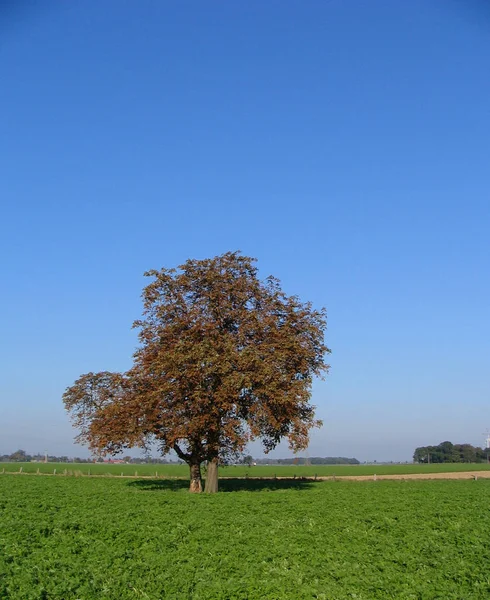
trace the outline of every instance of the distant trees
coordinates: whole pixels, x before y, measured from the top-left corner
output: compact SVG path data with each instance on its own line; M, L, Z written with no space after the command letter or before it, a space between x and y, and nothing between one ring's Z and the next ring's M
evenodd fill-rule
M15 452L11 454L9 458L11 461L20 462L26 462L31 460L31 457L27 455L27 453L23 450L20 449Z
M44 455L37 454L33 455L28 454L24 449L20 449L12 453L0 456L0 462L24 462L39 461L44 459Z
M294 465L292 464L301 465L305 465L309 463L311 465L357 465L361 463L357 458L337 457L313 457L309 458L301 457L294 457L296 458L270 459L265 458L261 459L255 459L256 464L261 464Z
M359 460L355 458L337 457L327 457L323 458L319 457L310 457L309 461L311 465L340 465L345 464L352 465L356 465L361 464Z
M488 458L488 451L479 447L475 447L469 444L454 444L448 441L445 441L436 446L419 447L415 449L413 457L414 462L423 463L474 463L487 462Z
M310 428L321 425L315 418L315 407L310 404L312 381L329 370L325 358L329 351L324 342L326 315L324 310L314 310L311 305L283 292L277 279L270 277L260 281L253 259L234 251L209 259L188 261L177 269L152 270L145 274L153 279L143 290L144 317L133 324L139 331L140 346L135 353L133 367L125 373L90 373L82 375L64 392L63 401L80 433L78 440L87 443L95 453L117 454L130 447L144 448L155 442L163 456L173 450L190 468L190 492L202 492L201 464L207 462L206 491L216 492L218 484L218 463L238 457L250 441L260 439L266 452L272 450L285 437L292 451L307 448Z
M37 453L31 455L21 449L9 454L0 455L0 463L7 462L45 462L46 458L45 454ZM171 465L182 464L181 460L175 460L159 457L143 456L145 457L132 457L128 455L121 460L130 464L158 464ZM101 457L75 457L48 455L47 462L52 463L79 463L110 462L105 460Z
M0 462L44 462L46 458L45 454L36 453L32 455L27 453L25 450L20 449L10 454L0 455ZM49 455L47 458L49 462L63 463L74 462L92 462L88 459L84 459L76 457L71 459L67 456L59 456Z

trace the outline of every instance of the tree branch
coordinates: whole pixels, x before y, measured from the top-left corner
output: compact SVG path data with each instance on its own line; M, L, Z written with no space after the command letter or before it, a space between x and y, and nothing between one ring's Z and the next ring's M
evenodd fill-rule
M177 443L174 443L173 448L179 458L187 463L190 459L192 457L188 454L183 452Z

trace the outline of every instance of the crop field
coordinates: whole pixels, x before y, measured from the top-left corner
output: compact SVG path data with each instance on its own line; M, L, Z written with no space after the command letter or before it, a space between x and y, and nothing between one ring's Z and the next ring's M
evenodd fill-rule
M456 472L490 470L490 464L447 463L423 465L425 464L346 465L286 466L274 465L270 466L260 465L251 467L243 466L229 466L220 468L220 475L224 477L297 477L331 476L374 475ZM33 473L37 472L51 474L56 470L56 474L82 474L122 476L143 476L177 478L188 478L190 469L185 465L118 464L86 463L0 463L0 472L12 473L18 472L21 468L23 473Z
M339 481L229 480L221 482L222 494L194 496L187 493L184 480L69 477L24 477L5 475L0 477L0 598L12 600L111 600L142 599L257 600L356 599L483 600L490 597L490 480L464 481L389 481L365 482Z

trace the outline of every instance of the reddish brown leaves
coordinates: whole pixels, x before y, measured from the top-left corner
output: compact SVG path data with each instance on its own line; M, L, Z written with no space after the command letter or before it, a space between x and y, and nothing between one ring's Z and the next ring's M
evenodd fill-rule
M314 407L309 404L312 379L328 372L324 359L329 351L323 340L326 323L325 313L284 294L275 278L259 281L254 260L236 253L227 253L212 259L188 261L177 270L150 271L146 274L153 281L143 289L144 317L133 325L139 329L140 348L135 352L133 368L123 375L106 373L84 375L64 394L64 403L82 432L80 437L97 450L114 452L131 445L143 445L148 438L157 439L163 453L175 448L187 462L209 460L241 452L250 439L262 438L266 451L272 449L283 437L287 437L293 449L305 448L309 430L318 423L314 417Z

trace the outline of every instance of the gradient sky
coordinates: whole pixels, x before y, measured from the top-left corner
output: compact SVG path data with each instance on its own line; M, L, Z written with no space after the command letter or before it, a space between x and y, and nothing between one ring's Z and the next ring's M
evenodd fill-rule
M285 290L328 310L331 372L325 381L315 383L313 398L325 426L312 435L309 455L344 455L366 460L410 460L415 447L447 440L483 445L483 433L490 424L489 342L490 336L490 13L480 1L259 0L243 2L170 2L117 0L91 3L76 1L3 2L0 11L0 176L2 282L0 298L0 453L48 451L53 454L88 455L86 450L73 444L74 433L60 401L64 389L85 371L128 369L137 340L131 322L140 316L143 271L238 249L258 259L260 274L280 277ZM289 455L282 447L274 455Z

